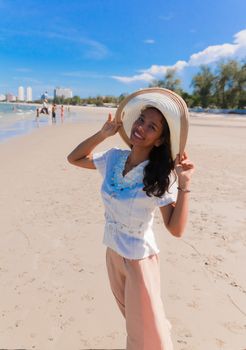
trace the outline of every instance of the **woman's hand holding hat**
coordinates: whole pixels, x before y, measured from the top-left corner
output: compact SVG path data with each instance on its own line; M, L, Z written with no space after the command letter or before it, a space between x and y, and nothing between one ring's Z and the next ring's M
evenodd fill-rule
M175 162L175 170L177 174L178 178L178 182L179 188L181 191L188 192L188 187L193 173L195 168L194 163L189 160L186 152L185 151L183 155L180 160L180 156L179 153L176 157Z
M122 126L122 122L116 121L115 117L112 121L112 116L109 112L108 119L103 126L100 131L101 134L103 138L106 138L115 135L118 131L121 126Z

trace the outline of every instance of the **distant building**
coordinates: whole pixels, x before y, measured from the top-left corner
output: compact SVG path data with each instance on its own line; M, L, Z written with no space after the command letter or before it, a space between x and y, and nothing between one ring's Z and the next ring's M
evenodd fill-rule
M5 101L6 100L6 96L4 94L0 94L0 101Z
M20 86L18 89L18 100L20 101L24 101L25 100L24 91L24 87Z
M72 90L68 88L63 88L57 87L56 89L55 87L54 94L54 98L58 97L71 98L73 97Z
M32 88L31 87L27 87L26 100L28 102L32 101Z
M16 96L10 93L8 93L7 92L6 97L7 102L15 102L17 98L16 97Z

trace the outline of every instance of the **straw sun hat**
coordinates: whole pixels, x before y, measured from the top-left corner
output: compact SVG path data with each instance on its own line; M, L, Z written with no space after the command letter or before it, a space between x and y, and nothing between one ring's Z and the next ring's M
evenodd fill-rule
M167 89L159 88L146 88L133 93L125 98L120 104L115 114L116 121L122 121L123 125L119 130L119 134L127 144L129 146L131 145L130 138L131 129L134 122L139 116L142 110L148 107L154 107L161 111L165 118L169 126L171 139L171 144L172 158L175 159L177 154L183 155L188 134L188 110L186 104L182 98L174 92Z

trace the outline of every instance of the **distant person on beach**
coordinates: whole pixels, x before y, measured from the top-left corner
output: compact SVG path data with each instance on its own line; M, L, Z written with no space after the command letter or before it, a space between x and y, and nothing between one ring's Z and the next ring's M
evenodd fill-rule
M39 118L40 115L40 111L38 107L36 110L36 118Z
M88 169L98 169L103 178L101 193L105 208L105 228L103 241L106 246L106 262L111 289L120 310L126 321L127 341L126 350L174 350L171 338L171 326L165 314L161 298L160 281L159 249L154 236L153 227L154 211L159 207L163 220L163 224L173 236L179 237L183 234L187 220L191 178L194 171L194 165L184 150L188 132L188 110L184 101L180 96L167 89L151 88L141 90L130 95L120 104L113 120L110 113L107 121L97 133L80 143L68 156L68 160L71 164ZM130 150L114 148L98 153L93 153L94 148L108 138L118 133L129 146Z
M36 119L37 127L39 127L39 122L40 110L37 106L36 111Z
M49 115L49 112L47 102L48 102L46 98L43 102L42 108L40 112L40 113L44 114Z
M56 104L53 103L52 108L52 121L53 123L56 122Z
M65 121L64 120L64 106L62 105L60 110L61 122Z

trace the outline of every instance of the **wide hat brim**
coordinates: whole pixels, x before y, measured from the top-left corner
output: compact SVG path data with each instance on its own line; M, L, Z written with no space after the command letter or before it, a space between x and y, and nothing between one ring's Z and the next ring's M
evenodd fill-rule
M184 100L177 94L170 90L162 88L145 88L147 89L142 89L129 95L122 101L117 109L115 117L118 122L122 121L123 125L119 130L119 134L129 147L131 146L130 137L131 129L134 122L139 116L142 110L150 106L158 109L164 116L168 124L170 130L172 158L175 159L177 154L183 155L188 135L189 117L188 109Z

